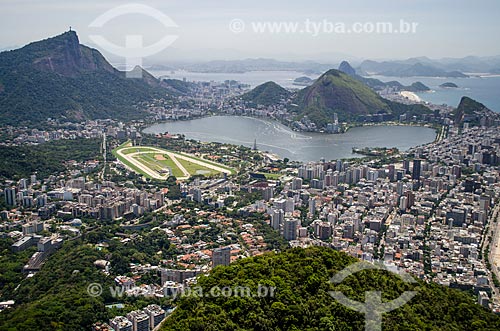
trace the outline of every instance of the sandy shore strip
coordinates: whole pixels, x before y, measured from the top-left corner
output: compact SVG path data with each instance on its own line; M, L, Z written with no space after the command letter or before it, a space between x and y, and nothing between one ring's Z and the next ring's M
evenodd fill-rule
M422 101L420 97L413 92L407 91L401 91L400 94L403 97L415 102L420 102Z

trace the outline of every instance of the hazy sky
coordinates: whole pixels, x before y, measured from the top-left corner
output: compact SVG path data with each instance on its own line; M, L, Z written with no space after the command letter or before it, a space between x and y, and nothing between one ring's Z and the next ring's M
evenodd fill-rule
M500 0L357 0L299 0L260 0L242 1L232 0L206 1L184 0L180 1L160 0L142 1L98 0L73 1L63 0L0 0L0 48L23 45L29 42L62 33L71 26L77 31L81 42L104 50L90 41L89 34L100 34L115 44L124 45L126 34L144 35L144 44L152 44L166 35L178 35L177 40L161 54L160 58L167 60L180 59L270 57L282 59L319 60L323 61L347 55L357 58L404 58L424 55L434 58L474 55L487 56L500 54L500 44L497 39L500 34ZM366 23L391 22L398 29L400 20L418 23L416 32L408 34L346 33L328 33L321 24L326 21L351 27L354 22ZM179 27L166 28L155 19L139 14L130 14L115 18L100 28L90 28L89 24L106 11L117 6L131 3L138 3L151 6L169 16ZM296 22L300 28L294 33L274 33L264 32L258 33L252 30L254 22ZM236 19L244 22L244 31L236 34L230 30L230 22ZM304 31L306 19L320 27L317 35Z

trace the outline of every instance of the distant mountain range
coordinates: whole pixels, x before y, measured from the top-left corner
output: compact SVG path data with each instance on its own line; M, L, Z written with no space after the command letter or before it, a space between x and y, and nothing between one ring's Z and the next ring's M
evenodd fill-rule
M406 61L401 61L410 64L420 63L429 65L447 71L458 71L468 73L493 73L496 71L500 70L500 56L479 57L477 56L469 56L461 58L452 58L430 59L426 57L420 57L407 59Z
M420 62L415 63L389 62L363 61L358 69L365 74L373 75L373 74L386 76L405 77L412 77L416 76L429 77L444 77L463 78L467 78L468 76L458 71L446 71L429 64L424 64Z
M425 57L417 57L404 60L392 60L380 61L366 60L358 63L356 68L357 74L361 76L378 75L401 77L438 77L463 78L467 77L466 73L485 73L496 74L500 73L500 56L484 57L469 56L462 58L454 58L432 59ZM184 70L192 72L215 73L241 73L251 71L271 71L275 70L296 71L313 74L322 73L333 67L337 67L336 60L326 61L321 63L313 61L282 61L264 58L249 58L241 60L223 60L188 62L182 63L176 62L150 66L150 70Z
M43 122L49 118L65 118L69 120L78 120L103 118L126 119L140 118L144 116L139 103L156 98L168 98L174 93L164 88L167 84L160 81L139 67L133 69L142 72L142 79L126 78L125 73L117 70L106 61L99 51L80 44L76 31L68 31L58 36L29 44L19 49L0 53L0 124L30 124Z
M192 72L211 73L243 73L251 71L297 71L309 74L317 74L325 71L332 67L332 64L324 64L311 61L299 62L294 62L280 61L272 59L260 58L255 59L233 60L221 60L205 62L185 63L175 63L164 65L153 65L148 68L151 70L184 70Z
M468 76L462 73L486 73L495 74L500 72L500 56L482 57L468 56L470 57L457 58L430 59L426 57L411 58L406 60L382 61L375 61L367 60L362 62L357 69L361 75L374 74L388 76L408 77L413 76L444 77L456 77L461 78Z

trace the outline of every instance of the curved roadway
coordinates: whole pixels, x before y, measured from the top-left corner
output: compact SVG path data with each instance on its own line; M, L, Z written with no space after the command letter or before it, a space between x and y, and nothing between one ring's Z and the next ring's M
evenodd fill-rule
M159 154L166 154L175 164L179 168L183 174L183 176L177 179L186 179L190 177L189 172L185 168L179 161L178 158L210 169L216 171L229 174L231 173L231 171L221 167L195 159L186 155L174 153L164 150L153 147L147 147L148 150L144 151L138 151L133 153L125 154L123 152L130 149L136 149L142 146L136 146L132 147L128 147L117 150L117 154L124 159L142 171L149 176L156 179L166 179L170 175L161 174L154 170L148 167L141 162L134 158L134 156L144 154L154 153Z

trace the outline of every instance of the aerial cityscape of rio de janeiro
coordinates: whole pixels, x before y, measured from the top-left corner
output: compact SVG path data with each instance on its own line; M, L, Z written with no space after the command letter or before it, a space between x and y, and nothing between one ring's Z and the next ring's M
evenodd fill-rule
M500 330L500 43L500 2L493 0L417 0L289 1L113 0L1 0L0 5L0 331L323 331L339 330L462 331Z

